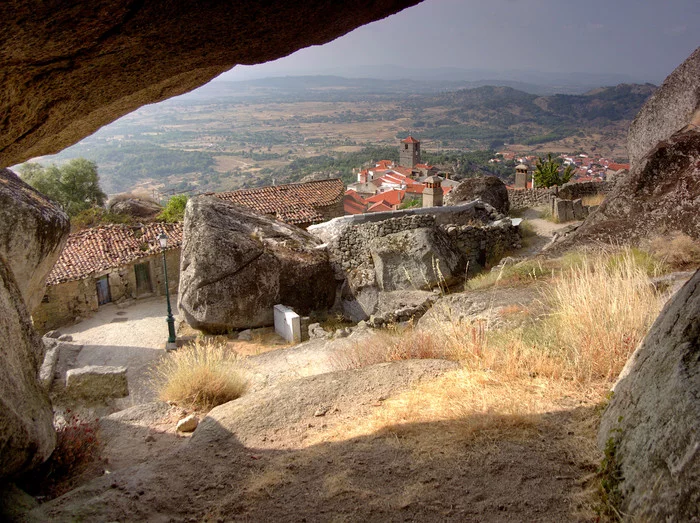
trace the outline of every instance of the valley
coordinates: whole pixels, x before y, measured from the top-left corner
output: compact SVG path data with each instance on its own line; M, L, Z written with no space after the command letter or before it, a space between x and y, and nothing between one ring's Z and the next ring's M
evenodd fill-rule
M341 177L346 183L355 180L353 171L372 161L396 155L396 142L411 133L421 139L426 160L448 170L464 159L454 156L488 150L469 159L476 173L504 174L488 165L488 159L506 144L508 149L520 153L585 152L622 160L626 158L626 133L631 119L655 88L652 84L625 84L593 90L583 94L538 95L505 86L485 86L445 91L440 85L333 77L286 77L243 82L215 82L189 94L140 109L120 119L59 154L35 159L41 163L60 162L82 156L98 163L103 188L110 194L134 190L165 196L172 193L220 191L330 177ZM444 152L453 158L446 164Z

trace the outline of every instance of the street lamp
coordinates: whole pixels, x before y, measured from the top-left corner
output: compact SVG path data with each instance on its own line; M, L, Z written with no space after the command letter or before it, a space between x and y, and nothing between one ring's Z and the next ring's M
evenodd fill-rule
M159 242L162 249L164 277L165 281L165 288L168 314L166 321L168 325L168 332L169 334L166 346L166 350L173 350L177 348L176 343L176 335L174 325L174 318L172 314L170 301L168 280L167 271L167 265L165 253L168 237L163 231L158 237Z

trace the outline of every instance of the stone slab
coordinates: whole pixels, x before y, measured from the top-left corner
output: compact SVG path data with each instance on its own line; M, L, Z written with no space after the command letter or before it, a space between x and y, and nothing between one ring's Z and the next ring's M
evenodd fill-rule
M276 333L283 337L286 340L291 343L301 343L301 319L299 315L290 308L280 304L274 306L274 325Z

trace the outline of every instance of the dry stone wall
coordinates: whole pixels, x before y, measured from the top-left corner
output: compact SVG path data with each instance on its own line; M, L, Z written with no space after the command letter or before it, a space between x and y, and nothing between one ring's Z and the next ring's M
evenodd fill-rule
M578 182L576 183L569 183L559 187L527 189L508 189L511 210L535 207L546 205L550 205L553 198L557 197L561 199L574 200L589 196L600 194L607 194L612 188L614 184L611 182Z

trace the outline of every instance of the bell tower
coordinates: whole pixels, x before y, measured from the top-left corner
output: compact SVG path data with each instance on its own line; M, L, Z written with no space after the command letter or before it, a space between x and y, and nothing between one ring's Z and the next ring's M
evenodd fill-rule
M416 164L421 164L420 142L411 136L409 136L400 143L399 165L410 168L414 168Z

